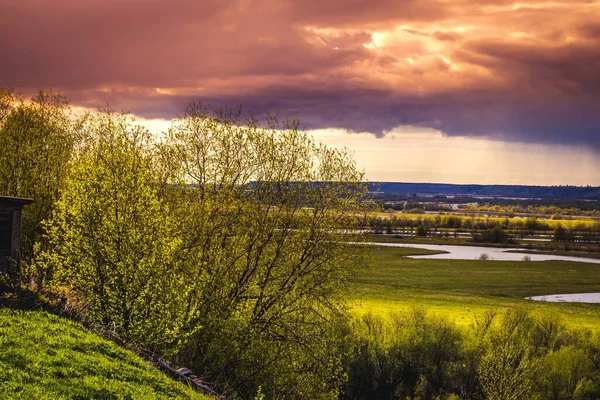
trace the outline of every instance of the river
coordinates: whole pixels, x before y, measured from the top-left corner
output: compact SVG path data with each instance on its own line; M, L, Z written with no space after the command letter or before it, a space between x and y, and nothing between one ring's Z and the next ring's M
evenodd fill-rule
M529 257L531 261L547 261L552 260L569 261L591 263L600 263L600 259L595 259L582 257L542 254L519 253L509 252L522 250L515 248L503 248L476 246L440 245L428 244L388 243L373 243L373 245L391 247L409 247L448 252L443 254L431 255L409 256L410 258L419 259L443 259L466 260L472 260L479 259L482 253L488 254L490 260L507 261L521 261L525 255Z

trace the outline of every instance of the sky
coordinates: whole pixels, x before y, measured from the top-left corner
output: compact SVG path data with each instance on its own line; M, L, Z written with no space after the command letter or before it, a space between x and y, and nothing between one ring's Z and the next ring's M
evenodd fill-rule
M200 100L215 107L242 104L245 109L260 115L266 111L279 112L279 116L299 118L302 126L328 145L350 147L369 180L476 183L600 185L600 0L513 1L507 0L45 0L0 0L0 86L12 87L25 94L48 88L60 90L75 106L93 109L109 104L114 108L131 112L152 130L161 129L191 101Z

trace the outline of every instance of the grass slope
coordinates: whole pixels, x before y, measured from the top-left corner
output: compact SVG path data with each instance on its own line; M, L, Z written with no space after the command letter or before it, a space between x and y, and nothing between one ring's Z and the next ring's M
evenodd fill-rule
M378 247L373 250L373 267L356 271L354 281L358 289L354 298L354 311L358 314L367 312L384 313L409 310L416 307L422 307L434 314L443 315L463 325L472 323L476 315L480 315L488 309L499 309L514 306L525 306L534 309L553 309L562 314L568 323L598 330L600 326L600 305L589 304L545 303L524 300L529 296L565 293L600 292L600 265L594 264L557 261L537 262L422 259L406 259L407 249Z
M209 399L183 384L174 381L133 353L94 334L79 324L63 318L43 312L12 312L6 309L0 309L0 398L5 399L202 399Z

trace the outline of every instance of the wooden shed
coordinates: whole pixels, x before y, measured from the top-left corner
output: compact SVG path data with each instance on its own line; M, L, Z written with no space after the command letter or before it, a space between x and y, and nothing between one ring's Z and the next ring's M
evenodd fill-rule
M0 196L0 271L4 272L15 273L20 260L20 254L19 250L20 246L21 213L24 206L33 202L33 199L4 196Z

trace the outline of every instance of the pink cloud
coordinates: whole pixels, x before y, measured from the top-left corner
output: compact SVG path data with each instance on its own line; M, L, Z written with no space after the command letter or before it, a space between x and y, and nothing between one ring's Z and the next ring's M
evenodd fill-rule
M600 3L586 0L530 1L522 4L508 0L469 1L465 0L368 0L240 0L232 1L152 0L87 1L1 0L0 36L7 39L0 42L0 86L11 86L26 92L49 87L60 89L79 105L94 107L109 101L114 107L126 109L140 115L167 118L174 116L192 99L206 99L214 104L241 103L259 113L269 108L301 119L307 127L335 127L381 134L403 123L438 128L451 135L497 136L509 140L547 142L577 142L600 147L596 127L600 122L600 29Z

